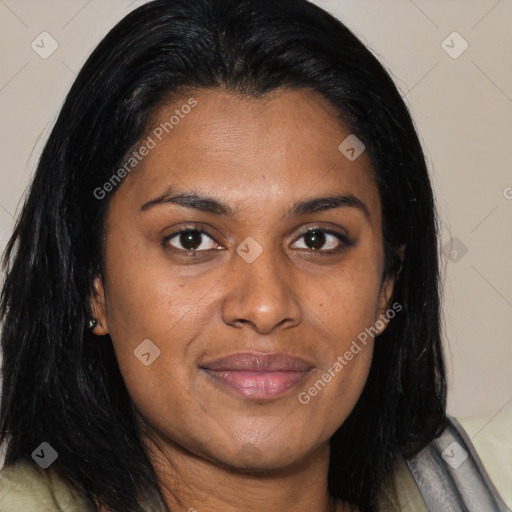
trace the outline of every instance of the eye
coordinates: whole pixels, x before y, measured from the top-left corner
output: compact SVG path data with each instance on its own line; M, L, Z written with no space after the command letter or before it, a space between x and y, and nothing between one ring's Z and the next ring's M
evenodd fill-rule
M304 249L314 252L322 252L331 253L341 251L352 245L351 241L343 234L331 230L320 228L311 228L301 234L298 240L293 244L293 248Z
M218 249L219 245L215 241L206 231L199 229L193 229L187 228L174 233L166 237L163 241L164 246L170 246L175 249L188 252L205 251L213 249Z

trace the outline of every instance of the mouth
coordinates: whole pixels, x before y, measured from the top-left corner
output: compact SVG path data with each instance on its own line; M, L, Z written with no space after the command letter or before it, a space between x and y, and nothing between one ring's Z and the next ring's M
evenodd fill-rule
M277 353L264 353L247 352L235 354L202 364L200 368L213 382L228 390L246 398L259 399L271 399L282 395L299 384L310 372L315 367L302 359L289 354Z

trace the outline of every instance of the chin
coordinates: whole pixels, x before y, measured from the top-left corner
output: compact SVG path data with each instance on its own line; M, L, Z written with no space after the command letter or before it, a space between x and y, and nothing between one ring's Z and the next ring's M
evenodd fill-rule
M269 454L267 455L254 448L246 449L237 456L233 457L232 460L221 462L220 465L231 471L235 471L236 473L243 474L250 476L263 476L282 471L294 466L298 461L295 457L290 459L281 457L276 457Z
M275 442L271 444L247 442L240 447L238 447L233 444L225 450L221 450L217 449L214 457L216 463L232 471L243 474L252 475L263 475L291 468L302 460L307 456L303 446L290 446L284 438L277 446Z

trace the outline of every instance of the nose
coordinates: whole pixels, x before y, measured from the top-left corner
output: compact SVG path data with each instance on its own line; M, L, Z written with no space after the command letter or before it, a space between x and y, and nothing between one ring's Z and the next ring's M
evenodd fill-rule
M239 328L248 325L259 334L268 334L276 330L289 328L298 325L302 318L302 308L298 297L294 290L293 276L285 261L272 251L266 250L255 260L249 263L236 254L231 275L229 291L222 305L222 314L224 322L231 326Z

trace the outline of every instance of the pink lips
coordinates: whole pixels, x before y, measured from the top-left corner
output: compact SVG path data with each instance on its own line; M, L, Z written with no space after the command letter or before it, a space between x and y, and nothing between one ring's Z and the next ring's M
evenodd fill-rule
M281 353L264 353L247 352L230 355L201 365L201 369L217 383L227 387L246 398L264 399L273 398L283 394L298 384L314 366L297 357Z

